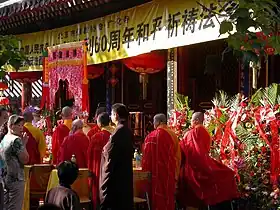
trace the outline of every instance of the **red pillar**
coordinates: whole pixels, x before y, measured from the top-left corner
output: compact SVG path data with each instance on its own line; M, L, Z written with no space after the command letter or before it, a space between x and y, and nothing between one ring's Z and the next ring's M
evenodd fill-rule
M22 111L31 104L32 92L32 82L23 82L22 85L22 92L21 103Z

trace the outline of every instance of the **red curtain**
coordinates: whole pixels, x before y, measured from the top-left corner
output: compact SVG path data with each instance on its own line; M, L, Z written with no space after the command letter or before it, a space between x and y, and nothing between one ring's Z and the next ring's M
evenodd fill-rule
M130 69L141 74L151 74L159 72L164 69L165 69L167 62L167 55L165 51L155 51L148 53L139 55L134 57L132 57L122 60L123 63Z

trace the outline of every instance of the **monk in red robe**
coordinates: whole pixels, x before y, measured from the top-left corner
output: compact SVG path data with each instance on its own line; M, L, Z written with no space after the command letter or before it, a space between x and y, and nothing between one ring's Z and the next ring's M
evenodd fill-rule
M100 114L104 112L106 112L106 107L98 107L96 110L95 116L94 119L95 124L93 125L91 129L87 134L88 138L89 136L90 141L91 139L94 135L100 131L101 131L99 126L97 125L96 121L99 115Z
M88 150L88 168L92 175L90 179L90 184L92 188L93 210L96 210L98 206L99 202L99 180L100 168L101 156L103 148L107 143L109 140L110 136L114 130L109 124L110 124L110 119L109 115L105 112L99 115L97 119L97 123L101 131L96 134L91 138Z
M46 153L46 142L45 137L42 131L38 128L32 125L33 118L33 114L31 111L27 111L23 113L24 120L25 122L23 130L28 136L28 142L26 146L27 151L29 155L29 161L26 165L41 164L43 161L43 159Z
M83 121L79 119L78 119L74 121L73 122L71 133L68 137L65 138L60 148L59 156L58 159L59 163L65 161L70 161L73 155L75 156L76 162L79 168L87 168L88 165L87 160L87 152L89 145L89 141L88 137L84 134L83 129Z
M208 132L203 125L204 117L203 113L198 112L193 114L191 124L192 129L187 132L180 144L182 152L182 163L179 181L179 193L178 197L181 205L184 207L191 207L198 208L202 205L208 206L211 209L217 209L225 210L232 209L231 200L236 198L239 196L236 183L234 172L226 166L210 157L209 154L210 150L211 138Z
M63 124L58 125L55 130L52 136L52 150L53 160L53 164L58 164L58 155L60 147L64 140L64 138L68 136L71 128L72 126L72 109L69 107L65 107L62 109L62 113L61 113L63 121Z
M179 141L174 132L170 130L167 126L167 120L165 114L157 114L154 118L154 126L156 130L150 133L145 139L143 155L142 166L143 170L151 172L152 177L151 182L151 193L149 197L152 205L152 210L175 210L175 200L176 184L179 172L181 157L180 149L179 145Z

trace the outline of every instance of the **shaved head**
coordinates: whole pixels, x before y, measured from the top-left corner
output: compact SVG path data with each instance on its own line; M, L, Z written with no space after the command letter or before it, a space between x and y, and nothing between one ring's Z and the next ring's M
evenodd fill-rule
M154 116L154 121L153 123L154 125L155 130L159 125L164 124L166 125L167 123L167 118L165 114L159 113L161 114L158 114Z
M76 119L78 120L74 120L72 124L72 132L74 133L79 130L82 130L83 128L84 123L83 122L81 119Z
M72 119L72 109L69 107L67 106L63 108L61 114L63 119Z
M33 114L31 111L27 111L23 113L24 121L26 122L30 122L30 124L33 120L34 119Z
M203 124L204 120L204 114L201 112L195 112L192 116L192 121L191 119L192 127L194 126Z

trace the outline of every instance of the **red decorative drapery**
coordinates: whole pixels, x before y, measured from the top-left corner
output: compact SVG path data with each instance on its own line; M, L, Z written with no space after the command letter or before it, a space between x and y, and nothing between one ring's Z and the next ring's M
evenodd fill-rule
M38 80L42 77L42 71L32 71L28 72L28 71L26 72L12 72L10 73L10 77L12 80L16 80L16 81L21 83L30 82L34 82Z
M99 77L104 74L104 66L102 65L90 65L88 66L87 67L88 75L88 79L95 79Z
M166 68L167 61L167 57L165 52L163 51L154 51L152 52L140 55L133 57L128 58L123 60L123 63L131 70L141 74L151 74L159 72Z
M88 87L86 55L86 42L73 42L75 43L70 43L59 45L52 47L48 47L48 57L49 79L50 105L50 108L52 108L55 102L55 95L59 87L59 80L67 80L69 83L69 90L73 95L75 100L75 104L77 111L88 111Z

